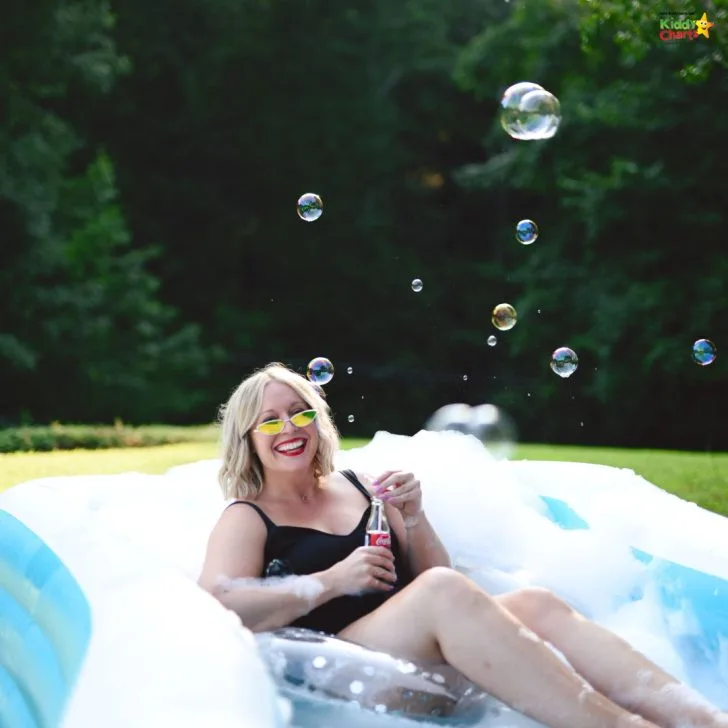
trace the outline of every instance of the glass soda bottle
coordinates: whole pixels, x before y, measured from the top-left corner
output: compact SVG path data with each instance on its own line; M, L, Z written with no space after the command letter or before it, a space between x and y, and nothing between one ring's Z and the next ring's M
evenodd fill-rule
M365 546L377 546L391 548L391 537L390 528L385 514L383 501L381 499L374 497L371 502L371 512L366 527Z

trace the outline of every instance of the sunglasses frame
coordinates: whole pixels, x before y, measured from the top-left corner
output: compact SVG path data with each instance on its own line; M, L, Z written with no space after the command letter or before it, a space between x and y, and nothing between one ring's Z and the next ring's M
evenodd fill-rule
M275 436L281 433L285 429L285 425L288 421L295 427L301 429L307 427L315 422L319 412L314 408L310 408L296 413L290 417L282 418L272 418L258 424L252 431L267 436ZM276 432L265 432L259 429L265 425L274 422L280 422L281 424L280 430ZM292 420L300 415L313 413L313 417L306 424L298 425Z

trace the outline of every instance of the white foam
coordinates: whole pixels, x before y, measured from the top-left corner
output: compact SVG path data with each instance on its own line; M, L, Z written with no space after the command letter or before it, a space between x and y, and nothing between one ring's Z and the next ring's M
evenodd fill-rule
M650 577L650 568L633 559L630 546L722 578L728 578L728 520L668 495L631 471L576 463L495 462L475 439L455 433L420 432L412 438L379 432L366 447L338 453L336 465L376 476L387 469L411 470L421 479L425 511L459 567L494 594L531 584L551 588L591 618L619 634L669 672L724 709L728 707L728 645L721 643L717 664L708 664L702 655L685 650L685 638L695 631L689 614L665 613ZM198 725L206 708L224 713L223 688L231 688L242 668L252 672L233 700L238 711L246 699L269 707L258 714L265 728L275 725L271 704L259 699L273 688L261 671L250 635L220 606L195 586L211 529L225 504L216 482L219 461L211 460L174 468L162 477L138 474L46 479L18 486L0 495L0 505L33 527L63 559L73 561L78 580L92 593L107 635L94 649L96 670L85 669L75 707L86 721L64 726L91 725L94 706L106 717L106 709L98 703L116 689L117 698L125 692L120 686L146 681L139 697L150 715L162 716L165 701L174 704L175 689L184 696ZM198 705L184 685L192 678L191 661L202 664L214 658L196 634L202 624L230 646L213 659L222 661L227 678ZM591 525L589 530L563 530L550 521L541 495L564 499ZM138 666L147 641L166 645L155 659ZM533 726L504 709L501 719L510 726ZM124 628L118 627L119 604L125 606ZM636 589L644 594L637 602L628 598ZM130 716L119 709L119 725ZM132 678L133 669L141 670L141 679ZM494 718L483 725L501 725ZM224 719L207 721L226 726Z
M724 709L728 707L728 653L721 643L716 666L707 664L703 654L691 654L685 640L696 632L695 620L689 611L667 611L661 604L653 576L657 566L646 566L633 557L631 547L720 578L728 579L728 520L669 494L629 470L589 464L549 462L503 462L493 460L476 439L456 432L420 432L411 438L379 432L365 448L340 453L337 465L376 474L385 469L410 469L422 482L424 509L457 565L493 594L534 584L550 588L592 619L620 635L655 662ZM564 500L590 525L588 530L563 530L546 517L547 510L539 495ZM633 601L629 598L638 592L643 597Z

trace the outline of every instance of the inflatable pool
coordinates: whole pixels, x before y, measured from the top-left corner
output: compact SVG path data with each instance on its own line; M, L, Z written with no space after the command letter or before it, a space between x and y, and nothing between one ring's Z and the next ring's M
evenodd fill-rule
M207 537L224 504L216 483L217 461L205 461L153 476L137 474L44 479L22 484L0 494L0 726L12 728L83 728L94 725L143 728L161 723L270 728L340 725L345 714L347 726L413 725L413 720L486 726L534 726L451 676L443 684L421 665L404 672L392 661L388 668L406 676L418 709L393 711L379 697L365 659L356 658L346 670L335 658L341 646L290 633L256 636L196 585ZM421 432L410 438L381 432L364 448L340 453L336 465L374 473L393 466L416 471L422 482L425 509L458 567L494 594L529 585L548 586L591 618L617 632L645 654L724 709L728 708L728 520L669 495L630 471L594 465L544 462L494 462L474 439L456 433ZM435 707L427 703L433 694L442 698Z

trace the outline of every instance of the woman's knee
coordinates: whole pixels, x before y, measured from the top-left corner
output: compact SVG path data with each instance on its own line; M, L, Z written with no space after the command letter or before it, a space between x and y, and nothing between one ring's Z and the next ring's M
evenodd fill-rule
M426 570L415 579L413 586L423 594L423 601L432 606L443 604L450 609L455 603L459 606L471 599L477 599L481 602L494 605L494 600L467 577L454 569L442 566L437 566Z
M498 601L519 620L536 631L538 627L547 623L556 618L576 614L571 606L548 589L540 587L527 587L498 597Z

